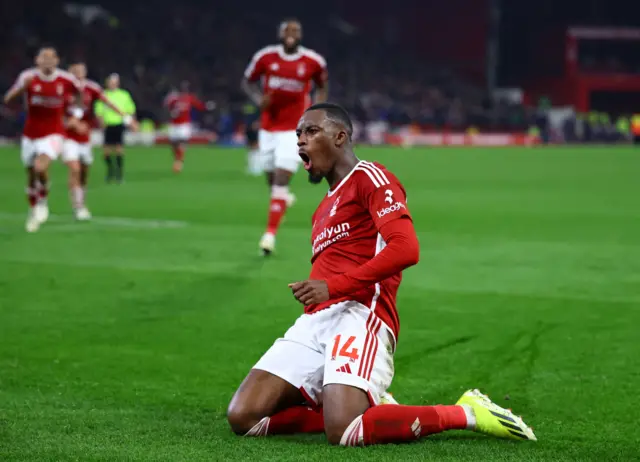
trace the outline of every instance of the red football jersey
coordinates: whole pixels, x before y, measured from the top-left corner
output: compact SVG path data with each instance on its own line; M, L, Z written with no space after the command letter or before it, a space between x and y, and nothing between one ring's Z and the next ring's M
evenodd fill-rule
M324 84L328 77L325 59L317 53L301 46L296 54L286 54L282 45L264 47L254 55L245 72L245 77L250 81L256 81L262 78L263 92L271 96L271 104L261 115L261 128L268 131L291 131L296 129L298 121L311 102L310 95L312 81L319 85Z
M90 80L85 80L82 82L82 105L83 115L82 120L86 122L89 126L91 128L95 126L95 121L94 106L97 101L102 99L103 95L103 90L101 86L95 82ZM66 137L79 143L88 143L90 140L90 132L82 134L70 129L66 129ZM71 115L70 110L77 107L77 102L75 97L71 96L68 100L67 112Z
M63 119L66 105L69 97L77 94L81 90L81 85L73 75L61 70L56 70L50 75L46 76L34 68L22 72L15 83L13 88L23 88L27 107L27 118L23 133L25 137L35 139L54 134L65 134Z
M333 276L347 272L362 265L370 260L385 247L385 243L378 231L386 222L403 217L410 217L406 202L405 190L397 178L380 164L364 161L360 161L357 165L343 181L326 195L313 215L312 242L312 266L310 279L326 280ZM313 313L345 300L354 300L370 308L391 330L397 338L399 330L399 321L396 305L396 295L403 274L399 273L388 279L348 296L305 307L305 313Z
M189 123L191 120L191 112L192 108L202 111L206 109L204 104L195 95L188 93L170 92L165 99L164 104L169 110L172 124L180 124Z

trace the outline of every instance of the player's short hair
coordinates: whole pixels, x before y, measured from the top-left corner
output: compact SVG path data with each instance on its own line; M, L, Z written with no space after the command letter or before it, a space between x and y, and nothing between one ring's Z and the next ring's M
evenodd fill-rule
M281 21L278 27L278 33L281 34L284 30L288 24L293 22L296 23L301 26L301 22L298 18L292 17L287 17Z
M347 111L340 105L333 103L324 102L315 104L308 108L306 111L321 110L325 112L326 117L336 123L344 126L350 139L353 134L353 125L350 117Z
M46 42L45 42L38 47L37 52L36 54L40 54L43 51L49 49L53 50L57 55L57 49L53 44Z

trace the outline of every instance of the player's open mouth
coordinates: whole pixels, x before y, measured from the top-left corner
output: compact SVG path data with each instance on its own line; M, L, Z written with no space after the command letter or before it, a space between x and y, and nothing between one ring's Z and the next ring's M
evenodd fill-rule
M309 171L312 167L312 163L310 157L304 152L299 151L299 155L303 162L303 167L304 165L305 170Z

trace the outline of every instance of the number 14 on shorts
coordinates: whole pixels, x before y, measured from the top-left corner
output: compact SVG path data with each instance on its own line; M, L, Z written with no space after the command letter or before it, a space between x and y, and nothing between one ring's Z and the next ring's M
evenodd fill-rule
M341 342L342 338L340 333L335 338L331 356L331 360L335 360L337 356L349 358L351 362L355 362L359 359L358 350L357 348L351 346L356 339L356 336L351 336L344 341L341 347Z

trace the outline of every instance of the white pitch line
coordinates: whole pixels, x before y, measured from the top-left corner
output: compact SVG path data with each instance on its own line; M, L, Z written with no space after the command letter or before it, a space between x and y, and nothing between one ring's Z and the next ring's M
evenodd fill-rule
M98 217L92 217L91 223L100 225L135 229L184 228L190 225L185 221L153 219L141 219L125 217ZM71 216L50 215L49 221L60 225L54 227L60 230L72 229L75 230L76 226L71 225L70 220L74 220ZM25 219L26 215L24 214L0 212L0 221L21 221ZM65 222L69 225L64 225Z

